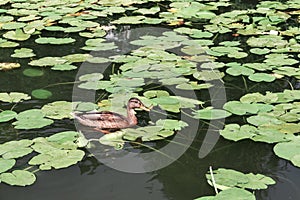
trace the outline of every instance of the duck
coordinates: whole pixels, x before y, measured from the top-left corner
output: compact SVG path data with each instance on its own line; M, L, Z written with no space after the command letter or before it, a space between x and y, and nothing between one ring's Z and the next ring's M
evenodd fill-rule
M111 133L121 129L132 127L136 125L138 121L136 116L135 115L135 109L138 108L146 111L150 111L151 108L147 108L138 98L131 98L128 100L127 107L127 116L122 115L114 112L108 111L93 112L79 113L72 113L75 119L81 124L92 128L97 131L99 131L105 134Z

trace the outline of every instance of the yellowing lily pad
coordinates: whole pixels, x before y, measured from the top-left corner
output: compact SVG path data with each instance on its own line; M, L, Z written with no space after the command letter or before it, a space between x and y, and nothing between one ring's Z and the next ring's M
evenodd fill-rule
M16 68L20 68L21 65L18 63L14 63L6 62L4 63L0 63L0 70L7 71L5 70L10 70Z

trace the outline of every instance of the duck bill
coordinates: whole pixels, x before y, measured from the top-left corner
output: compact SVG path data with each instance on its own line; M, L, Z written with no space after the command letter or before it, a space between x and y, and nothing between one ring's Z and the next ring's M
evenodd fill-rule
M152 107L148 108L143 105L141 105L140 108L141 109L149 112L150 111Z

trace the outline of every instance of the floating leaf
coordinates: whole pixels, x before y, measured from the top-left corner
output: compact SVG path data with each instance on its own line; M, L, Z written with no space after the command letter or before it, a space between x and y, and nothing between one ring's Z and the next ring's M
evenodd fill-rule
M62 144L68 142L75 142L78 137L78 132L72 131L63 131L65 132L60 132L55 134L48 137L47 140L50 142L54 142L60 144Z
M0 122L5 122L9 121L13 119L17 116L17 113L13 111L9 110L5 110L1 112L0 113Z
M273 149L276 155L282 158L292 161L292 162L295 166L300 167L299 162L300 149L300 145L299 138L298 140L287 142L279 143L275 145L274 149Z
M20 41L24 41L30 38L31 35L24 33L21 29L17 29L14 31L9 31L4 34L3 37L8 39Z
M122 149L125 143L126 142L122 139L124 135L127 131L116 131L118 132L109 133L111 134L106 134L99 139L99 141L101 144L111 146L115 148L116 149Z
M20 102L24 100L28 100L32 98L31 97L24 93L16 92L12 92L8 93L0 93L0 101L12 103L15 103Z
M24 140L6 142L6 143L0 145L0 155L5 159L17 158L22 157L31 153L32 151L32 150L29 146L33 143L31 140L23 139Z
M251 51L250 52L254 54L261 55L267 54L271 51L267 48L253 48L249 50Z
M68 37L70 38L63 38L47 37L40 37L35 40L36 43L41 44L58 44L56 45L64 44L68 44L72 43L76 41L75 39Z
M34 57L35 55L33 52L33 50L28 48L20 48L22 49L18 49L14 50L14 54L11 55L11 57L22 58L27 58Z
M239 115L245 115L247 113L256 114L259 110L256 104L244 103L242 103L238 101L230 101L226 103L225 103L223 107L226 110L234 114Z
M20 113L19 113L17 117L16 116L17 121L12 124L16 126L14 127L17 129L32 129L41 128L45 126L49 125L53 123L53 120L47 119L43 117L45 116L40 109L31 109L31 110L27 110Z
M15 68L19 68L21 65L18 63L0 63L0 70L7 71L5 70L10 70Z
M220 192L220 193L216 195L215 199L220 200L230 200L234 199L251 200L256 200L255 195L248 191L243 189L237 188L229 188L231 189L224 190Z
M45 115L47 117L53 119L54 119L73 118L71 114L70 114L72 111L72 104L71 102L63 101L54 101L56 102L49 103L43 106L41 110Z
M63 64L67 62L67 60L63 58L59 57L45 57L35 60L30 61L28 64L34 66L38 66L42 67L47 66L52 66L60 64Z
M63 71L67 71L77 69L77 66L69 64L57 64L52 67L50 68L53 70Z
M23 170L15 170L11 173L4 173L0 174L0 179L1 181L10 185L23 186L32 185L36 180L36 178L34 174L30 172Z
M206 120L220 119L225 118L231 115L231 113L224 110L218 109L200 109L202 110L198 110L192 113L195 115L192 117L199 119L208 119Z
M47 99L52 96L52 92L48 91L50 90L40 89L35 89L37 90L33 90L31 94L32 96L38 99Z
M223 137L229 140L238 141L243 139L247 139L252 137L256 135L257 131L257 130L254 126L246 125L240 126L237 124L226 124L224 130L221 130L220 133Z
M90 74L86 74L79 77L79 80L82 81L95 81L103 79L104 76L100 73L92 73Z
M39 165L40 170L50 170L51 168L58 169L65 168L75 164L80 161L81 161L85 154L84 151L80 150L51 150L53 151L49 151L46 153L42 153L32 158L29 162L30 165Z
M31 68L29 69L25 69L23 72L24 75L30 77L34 77L43 76L44 74L44 72L42 70L38 69Z
M9 23L5 23L2 25L2 29L10 30L23 28L26 24L27 23L19 22L7 22Z
M249 78L251 81L260 82L264 81L265 82L271 82L275 80L276 79L275 76L269 75L271 74L261 73L253 73L255 74L251 74L249 77Z
M15 165L16 161L13 159L6 159L0 158L0 173L6 172L6 171L10 169Z

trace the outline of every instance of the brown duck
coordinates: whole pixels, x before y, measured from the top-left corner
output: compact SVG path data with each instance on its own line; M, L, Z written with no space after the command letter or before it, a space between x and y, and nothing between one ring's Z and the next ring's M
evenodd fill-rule
M131 127L137 124L137 116L136 118L134 108L138 108L142 109L146 111L150 111L150 109L144 106L144 104L137 98L130 98L127 104L127 117L117 113L108 111L95 112L79 113L73 113L74 118L76 119L83 125L91 127L96 130L102 132L106 134L120 129L125 128Z

